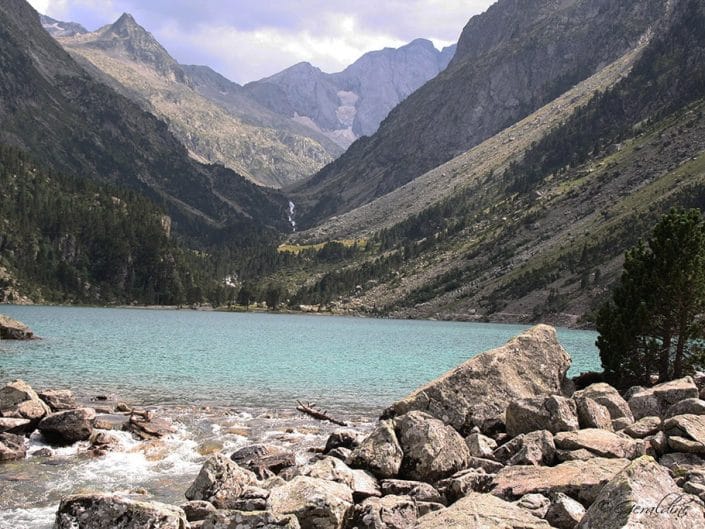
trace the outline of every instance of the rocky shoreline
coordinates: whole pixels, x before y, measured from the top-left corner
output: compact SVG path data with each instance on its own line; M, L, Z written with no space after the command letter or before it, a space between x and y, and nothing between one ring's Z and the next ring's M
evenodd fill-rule
M177 507L111 491L93 491L64 497L57 508L55 529L151 528L198 529L439 529L443 528L528 529L705 528L705 399L705 377L688 377L649 388L633 387L623 394L601 382L577 390L566 375L571 359L559 344L553 328L540 324L498 348L473 358L387 408L369 435L355 428L338 428L316 449L299 452L266 442L244 446L234 451L215 451L204 463L193 483L183 483L186 501ZM21 380L0 389L0 461L26 457L26 436L36 429L50 442L61 445L83 440L98 457L111 450L111 430L125 429L144 441L171 435L174 427L168 420L123 404L104 409L77 404L69 391L36 392Z

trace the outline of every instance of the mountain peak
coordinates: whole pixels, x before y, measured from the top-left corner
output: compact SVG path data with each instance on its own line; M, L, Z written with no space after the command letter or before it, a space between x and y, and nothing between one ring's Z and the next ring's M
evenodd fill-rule
M40 21L43 27L48 33L54 37L65 37L88 33L88 31L81 25L77 23L60 21L47 16L40 14Z

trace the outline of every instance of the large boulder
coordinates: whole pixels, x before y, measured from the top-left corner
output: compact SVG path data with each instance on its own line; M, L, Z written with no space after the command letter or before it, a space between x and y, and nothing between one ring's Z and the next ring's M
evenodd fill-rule
M0 433L24 434L29 427L31 422L29 419L21 418L12 418L0 417Z
M54 529L185 529L189 528L184 511L177 507L156 502L144 502L109 494L81 494L67 497L61 501L55 520Z
M669 407L664 414L664 418L668 418L679 415L691 414L694 415L705 415L705 400L697 398L689 398L678 402Z
M207 460L203 465L196 479L186 492L185 495L188 500L203 500L211 502L220 509L229 509L233 503L241 497L245 488L256 482L256 476L250 471L242 468L222 454L217 454Z
M397 418L398 439L404 455L399 474L401 478L422 481L431 483L452 475L458 471L467 468L470 452L463 438L451 426L447 426L441 421L423 412L414 411Z
M563 393L569 383L565 376L570 364L570 357L558 342L554 328L544 325L538 325L511 340L505 345L474 357L437 379L422 387L389 408L382 414L385 418L399 416L414 410L424 411L452 426L464 435L469 434L475 424L484 430L503 421L505 409L512 400Z
M497 442L492 438L485 436L478 432L474 432L467 436L465 440L470 452L471 456L486 459L494 459L493 452L497 447Z
M542 430L547 430L553 433L577 430L579 426L575 402L568 398L556 395L552 396L521 399L510 402L506 410L506 432L513 437L525 433Z
M544 518L550 524L557 529L574 529L577 524L581 521L586 511L582 504L562 493L557 493L551 496L551 503Z
M72 409L77 407L77 403L71 390L66 389L62 390L50 390L41 391L38 396L45 403L49 406L52 411L60 411Z
M604 485L629 464L629 460L623 459L593 458L587 461L568 461L553 467L525 466L507 466L495 475L492 485L492 494L507 499L517 499L526 494L533 493L549 494L561 492L575 498L588 505L593 502Z
M63 445L67 445L79 441L88 440L93 432L93 422L96 416L95 410L91 408L80 408L69 410L53 413L43 418L37 427L47 441L52 444Z
M396 435L393 421L382 420L368 437L354 450L345 462L353 468L361 468L369 471L381 479L397 477L402 463L403 452Z
M554 441L557 448L564 450L577 450L584 449L589 451L597 456L609 458L621 458L632 459L641 455L639 445L634 439L605 430L593 428L570 432L560 432L554 436Z
M634 438L642 439L655 434L661 430L662 424L661 418L657 416L650 417L643 417L633 423L624 429L624 433Z
M294 515L276 515L267 511L245 512L234 510L220 510L207 516L204 521L200 529L302 529Z
M0 416L20 418L24 418L30 420L35 424L52 410L43 402L29 384L21 380L15 380L0 388Z
M679 415L665 420L663 427L664 431L668 437L669 446L676 451L705 454L705 416L697 415Z
M0 339L27 340L34 338L34 334L28 326L18 321L1 314L0 315Z
M541 430L518 436L498 448L494 452L494 458L509 465L551 465L555 459L556 450L553 436L548 430Z
M671 478L667 470L656 463L652 458L645 456L634 461L606 484L577 527L579 529L687 529L705 526L705 512L703 502L697 498L684 493Z
M444 503L445 499L432 485L422 482L406 480L388 479L390 480L383 480L381 484L382 495L408 496L417 501L439 503Z
M314 462L302 466L296 469L297 475L307 476L340 483L344 484L352 490L354 501L359 502L366 498L373 496L381 496L382 494L379 484L372 474L367 471L360 469L352 469L342 461L334 457L326 456Z
M628 424L632 423L634 419L632 412L626 400L621 396L617 390L608 384L604 383L594 383L582 390L575 392L573 397L576 401L582 398L589 398L601 405L607 408L610 414L612 421L619 421Z
M581 428L598 428L613 431L612 419L609 410L603 405L588 397L580 397L574 399L576 405L579 422Z
M472 492L448 508L443 510L427 514L419 519L415 529L449 529L454 528L461 529L506 529L510 528L533 529L551 529L546 521L537 518L527 510L491 495Z
M26 452L26 448L24 436L12 434L13 433L0 433L0 462L21 459L25 458Z
M357 529L414 529L417 518L417 507L415 502L411 497L388 495L382 498L369 498L355 506L352 521L348 526Z
M692 378L690 376L679 379L666 382L638 392L631 396L629 400L629 405L635 418L637 419L648 416L657 416L664 417L669 407L683 400L699 397L699 391Z
M342 529L346 521L352 515L353 501L351 490L343 484L305 476L297 476L289 482L272 490L267 502L268 510L277 515L295 515L302 529Z

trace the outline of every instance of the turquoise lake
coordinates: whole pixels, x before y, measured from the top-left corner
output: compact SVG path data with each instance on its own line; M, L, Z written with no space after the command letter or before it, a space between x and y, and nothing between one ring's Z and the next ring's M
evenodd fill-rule
M0 342L0 382L21 377L37 388L66 387L83 394L111 393L128 400L145 404L215 404L269 408L294 406L297 399L313 401L326 408L360 412L374 412L476 354L500 345L529 326L511 325L251 313L30 306L2 306L1 311L28 324L41 339L30 342ZM558 329L559 339L574 359L570 375L599 368L594 332Z

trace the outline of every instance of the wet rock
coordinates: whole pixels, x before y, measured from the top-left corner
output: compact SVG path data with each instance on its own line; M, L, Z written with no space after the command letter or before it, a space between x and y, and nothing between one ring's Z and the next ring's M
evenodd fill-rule
M415 502L409 497L392 495L388 495L382 498L369 498L354 508L352 521L348 526L355 529L413 529L417 519L417 508Z
M93 449L101 453L105 453L120 445L120 439L113 434L102 431L100 432L94 432L91 436L90 442Z
M488 494L471 493L448 508L441 511L429 513L419 519L415 529L448 529L452 528L473 529L501 529L510 528L533 529L550 529L548 523L537 518L527 511L513 504Z
M201 529L302 529L294 515L276 515L270 512L265 511L259 512L245 512L234 510L220 511L210 514L204 521Z
M338 429L331 433L327 440L324 452L327 453L336 448L344 448L352 450L358 446L362 440L362 437L360 433L351 429Z
M72 392L69 390L63 389L65 390L46 390L39 393L38 395L41 400L48 405L52 412L67 410L77 408L78 406Z
M682 493L667 471L651 458L647 456L635 460L606 484L577 527L579 529L682 529L700 527L705 527L704 505L698 498Z
M537 493L531 493L533 494L528 494L522 497L514 503L519 507L528 511L535 516L542 519L545 517L551 503L548 497Z
M128 424L129 418L124 415L118 414L97 414L94 423L94 428L105 430L115 430L117 431L129 429Z
M34 339L34 334L28 326L18 321L1 314L0 315L0 339L23 340Z
M580 428L597 428L611 431L613 428L611 415L608 409L594 400L588 397L580 397L575 399Z
M403 452L396 435L392 421L381 420L374 431L353 451L346 463L353 468L361 468L369 471L380 479L397 477L402 463Z
M608 409L612 420L625 419L625 423L631 424L634 420L634 417L627 401L621 396L617 390L608 384L604 383L596 383L574 393L573 398L577 400L581 398L589 398ZM615 431L621 429L614 426Z
M129 405L124 402L118 402L115 407L115 411L125 413L129 413L133 410L132 409Z
M0 461L6 461L22 459L26 456L25 438L23 436L10 433L0 433Z
M449 476L467 467L470 454L464 439L450 426L446 425L441 421L423 412L414 411L399 417L396 421L399 442L404 455L399 474L400 478L429 482L434 482Z
M582 504L562 493L557 493L552 496L550 505L544 518L551 526L557 529L574 529L583 517L586 511Z
M494 457L493 453L497 446L497 442L492 438L485 436L480 433L475 432L467 436L465 440L471 455L470 456L487 459L493 459Z
M648 416L665 416L667 409L681 400L699 397L699 392L697 387L690 376L679 379L663 383L641 391L633 395L629 401L629 405L636 419Z
M218 508L228 509L231 501L236 500L241 496L245 487L256 482L256 476L248 470L242 468L222 454L218 454L209 458L204 464L195 480L186 492L185 495L188 500L203 500L211 502Z
M435 484L435 488L441 493L448 503L452 503L472 492L487 492L491 487L494 476L493 474L488 474L479 469L470 469L459 472L451 477L440 481Z
M207 501L199 500L195 500L193 501L189 501L181 505L180 508L184 511L186 518L189 522L205 520L208 516L217 511L214 505Z
M573 400L560 396L553 395L551 396L516 400L511 402L506 409L506 429L508 434L513 437L523 433L527 433L540 430L547 430L553 433L576 430L579 428L579 424L576 409L576 405Z
M104 494L83 494L66 497L62 500L59 506L54 525L54 529L106 529L110 528L131 529L145 529L149 528L170 529L187 529L188 525L184 511L177 507L156 502L148 502L138 501L116 495Z
M565 376L571 359L558 342L553 328L545 325L538 325L499 348L485 352L467 361L453 370L417 390L385 411L383 418L399 416L413 410L424 411L450 425L463 434L469 434L474 426L478 426L485 431L484 426L503 422L505 409L512 400L552 394L560 394L569 383Z
M560 432L554 436L554 441L557 448L564 450L574 450L585 449L598 456L609 458L621 458L632 459L640 455L638 446L635 440L605 430L597 429L585 429L574 432Z
M636 439L642 439L655 434L661 430L662 421L659 416L642 417L624 429L624 433Z
M131 415L127 425L127 429L142 440L152 440L161 438L165 436L176 432L176 429L169 419L154 417L150 415L145 416Z
M679 415L684 415L688 414L695 415L705 415L705 401L698 398L688 398L690 399L685 399L674 404L667 409L663 418L668 418Z
M445 504L446 501L444 496L430 484L416 481L390 479L388 480L383 480L381 484L382 495L408 496L417 501Z
M0 417L0 433L22 434L26 432L29 426L31 421L27 419L23 418L10 418Z
M294 454L276 446L264 444L254 444L242 448L238 450L231 455L231 459L239 465L253 472L261 478L265 478L282 471L283 469L294 466L296 463Z
M36 450L30 454L31 456L36 457L52 457L54 454L53 450L52 450L48 448L43 448Z
M302 529L342 529L344 523L351 513L353 506L352 492L349 488L342 484L304 476L297 476L291 481L282 486L272 490L268 499L267 508L277 515L295 514Z
M492 484L492 494L507 499L516 499L526 494L533 493L549 494L561 492L579 500L583 503L589 505L594 501L603 486L628 465L629 461L625 459L592 458L588 461L569 461L553 467L519 466L508 466L495 475Z
M96 417L95 412L92 408L80 408L69 410L53 413L43 418L37 427L43 436L50 444L65 445L72 444L78 441L88 440L93 432L93 421Z

